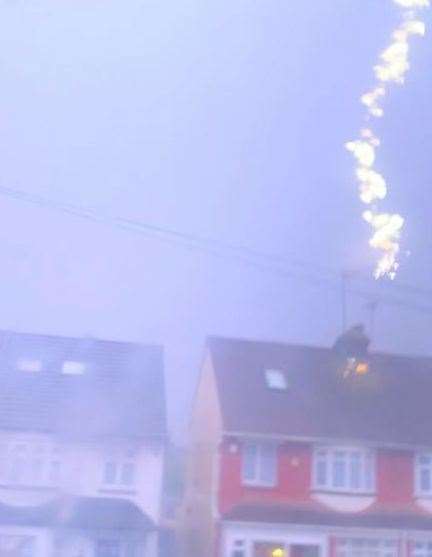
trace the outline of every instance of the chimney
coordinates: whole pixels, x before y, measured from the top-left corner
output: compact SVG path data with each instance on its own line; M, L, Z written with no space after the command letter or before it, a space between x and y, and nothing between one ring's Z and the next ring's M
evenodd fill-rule
M361 323L352 327L338 337L333 347L333 349L337 355L345 359L353 359L357 361L361 361L367 359L368 355L368 347L370 343L370 340L366 334L364 326Z

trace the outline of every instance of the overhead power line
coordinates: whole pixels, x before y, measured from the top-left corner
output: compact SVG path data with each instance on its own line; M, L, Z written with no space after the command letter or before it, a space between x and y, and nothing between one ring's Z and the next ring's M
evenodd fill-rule
M245 246L228 243L211 238L181 231L137 220L103 214L97 209L59 202L42 196L11 188L0 186L0 195L41 207L105 225L155 238L160 241L177 244L189 250L199 251L208 255L232 261L283 277L299 279L315 286L336 292L340 292L340 274L333 270L297 258L266 253ZM380 303L418 311L432 315L432 305L420 303L416 301L403 299L396 296L355 288L350 285L346 288L347 293L363 298L369 301L379 298ZM415 286L402 284L398 287L407 294L432 297L432 290L425 289ZM352 277L365 282L372 282L360 273ZM391 281L390 286L396 289L395 283Z

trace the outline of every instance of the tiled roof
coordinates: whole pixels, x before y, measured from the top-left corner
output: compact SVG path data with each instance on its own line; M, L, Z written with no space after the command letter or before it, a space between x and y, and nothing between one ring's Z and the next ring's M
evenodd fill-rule
M214 369L221 408L224 431L234 433L276 435L309 439L344 440L362 440L379 444L415 445L432 446L432 358L411 357L374 353L369 355L369 372L363 375L354 375L344 378L341 371L346 362L333 349L308 346L218 338L210 338L208 344ZM286 390L268 389L265 380L265 369L274 369L283 371L288 386Z
M160 436L165 434L165 407L163 353L161 347L85 338L70 338L54 336L0 332L0 429L49 432L79 437L108 436ZM80 362L85 366L82 374L62 374L63 362ZM40 371L27 371L18 368L23 361L40 362Z
M255 522L277 524L292 524L314 526L324 526L362 528L409 529L428 531L432 529L432 516L419 510L391 511L381 510L375 507L367 511L359 513L336 512L323 507L318 504L314 505L277 505L257 503L240 505L233 508L223 516L223 520L245 522Z
M134 503L121 499L83 497L81 498L64 498L43 505L27 507L23 506L13 506L0 503L0 525L52 527L58 527L74 529L85 529L102 530L106 529L147 531L155 528L154 524L149 517L142 512Z

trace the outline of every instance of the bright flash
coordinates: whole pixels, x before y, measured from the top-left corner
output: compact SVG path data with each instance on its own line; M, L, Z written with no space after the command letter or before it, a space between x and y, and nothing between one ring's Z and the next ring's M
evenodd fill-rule
M345 146L353 155L356 160L356 177L359 184L359 193L360 201L372 207L363 213L364 219L370 224L374 231L369 244L381 253L375 272L375 277L388 276L394 278L399 265L397 259L400 249L399 241L404 222L403 217L397 214L391 214L380 212L376 204L387 196L387 185L384 176L374 168L376 157L376 150L380 142L371 129L362 129L359 139L347 142ZM361 97L361 103L366 107L368 116L378 118L384 115L382 104L391 83L403 84L407 73L410 67L409 60L409 41L412 36L424 36L426 29L425 23L416 15L416 9L430 7L430 0L392 0L398 5L407 10L404 14L403 21L392 34L392 41L380 55L378 64L374 65L374 71L377 82L371 90L364 93Z

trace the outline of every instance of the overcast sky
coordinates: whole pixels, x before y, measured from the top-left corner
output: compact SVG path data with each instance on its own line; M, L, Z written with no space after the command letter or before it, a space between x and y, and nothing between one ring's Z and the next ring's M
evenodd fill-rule
M250 264L251 254L212 247L211 252L200 251L171 236L157 237L87 220L0 195L0 225L1 296L0 327L22 331L103 337L165 344L167 357L168 392L171 422L177 431L184 424L206 334L213 334L329 345L341 329L341 298L338 276L342 270L356 271L350 288L372 296L348 295L348 322L370 321L366 303L379 295L374 334L375 349L432 354L432 284L432 169L431 38L413 40L411 71L404 88L395 88L386 102L386 116L377 129L383 141L376 167L388 178L391 193L384 207L401 212L407 219L403 250L409 253L394 285L359 279L369 275L374 256L367 247L368 230L361 220L351 157L342 147L345 141L356 137L363 118L358 96L373 83L372 67L380 50L386 45L400 13L390 0L217 0L0 0L0 186L42 196L56 202L91 208L109 218L125 218L285 258L265 259L265 266ZM405 285L427 289L418 293Z

